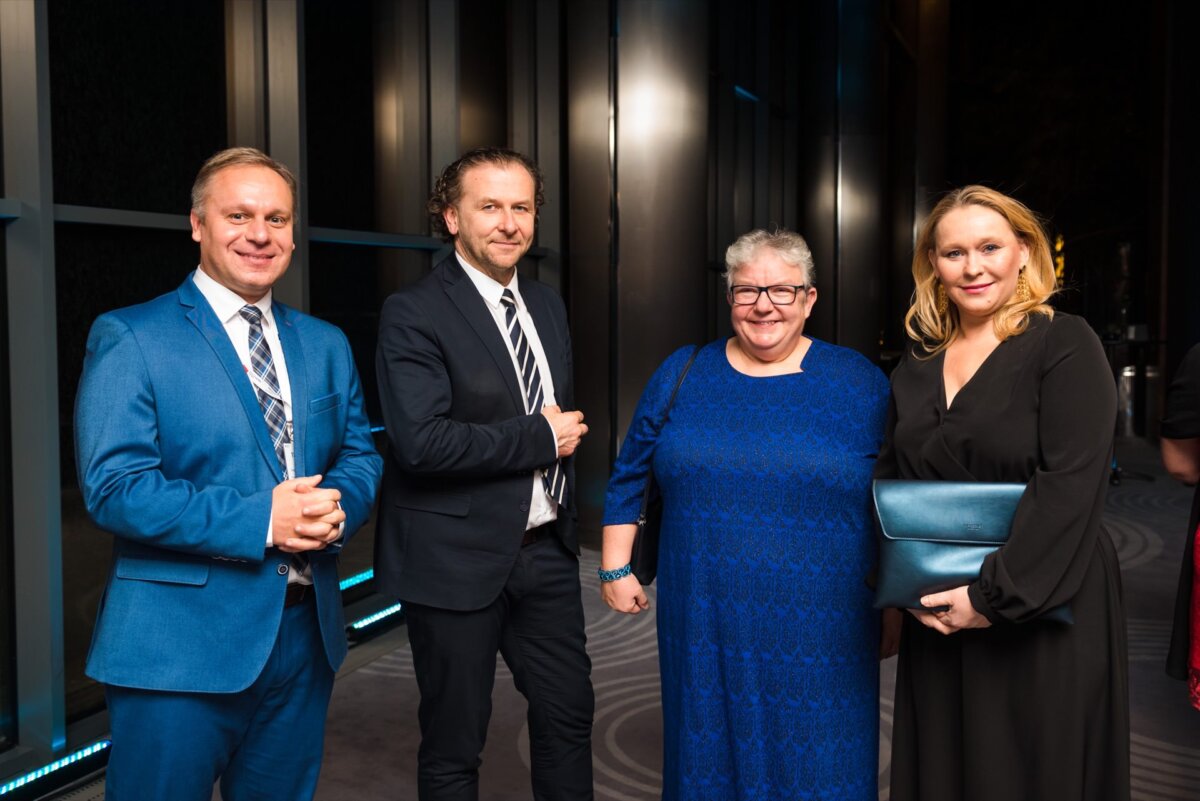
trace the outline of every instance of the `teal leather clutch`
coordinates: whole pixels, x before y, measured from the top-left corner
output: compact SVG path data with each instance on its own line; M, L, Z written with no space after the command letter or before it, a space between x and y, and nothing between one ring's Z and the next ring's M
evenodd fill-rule
M875 607L924 609L920 603L921 596L968 584L978 578L984 558L1007 541L1016 509L1027 485L1015 483L897 480L880 479L873 482L873 495L881 536ZM1043 614L1039 618L1073 623L1069 605L1062 605Z

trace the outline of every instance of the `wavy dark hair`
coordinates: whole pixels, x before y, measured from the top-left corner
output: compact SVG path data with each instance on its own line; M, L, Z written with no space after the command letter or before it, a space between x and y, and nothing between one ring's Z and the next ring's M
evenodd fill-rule
M444 168L435 183L426 207L430 217L431 231L448 243L455 239L446 228L443 215L445 210L457 203L462 194L462 178L469 169L487 164L505 167L516 164L525 168L535 182L535 223L537 213L544 201L544 183L542 174L534 161L520 152L506 148L488 146L472 149Z

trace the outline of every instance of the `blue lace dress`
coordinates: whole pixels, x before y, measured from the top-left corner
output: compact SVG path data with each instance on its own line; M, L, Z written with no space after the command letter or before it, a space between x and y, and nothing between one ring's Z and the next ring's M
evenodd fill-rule
M754 378L735 371L726 360L724 340L702 348L680 390L665 427L656 431L669 395L692 347L675 352L656 372L642 395L609 482L604 524L635 522L647 471L652 468L664 498L657 609L664 732L664 799L686 800L877 799L878 699L878 615L864 580L873 565L874 534L869 503L871 473L885 425L888 385L882 373L858 353L814 339L798 374Z

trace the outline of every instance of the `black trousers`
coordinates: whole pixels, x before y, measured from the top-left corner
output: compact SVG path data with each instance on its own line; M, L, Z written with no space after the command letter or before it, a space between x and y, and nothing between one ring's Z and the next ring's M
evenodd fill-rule
M487 607L466 613L407 603L405 612L420 695L419 718L422 740L418 755L418 790L421 801L475 801L479 798L478 771L491 712L497 651L513 673L515 687L527 698L533 794L536 801L573 801L593 798L591 741L594 701L585 637L578 559L553 535L522 548L502 593Z

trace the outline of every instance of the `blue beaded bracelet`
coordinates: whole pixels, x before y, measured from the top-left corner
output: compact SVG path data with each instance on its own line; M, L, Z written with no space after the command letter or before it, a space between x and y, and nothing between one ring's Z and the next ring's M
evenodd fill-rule
M632 571L631 564L627 564L619 568L612 570L605 570L601 568L596 569L601 583L607 583L615 581L630 575Z

